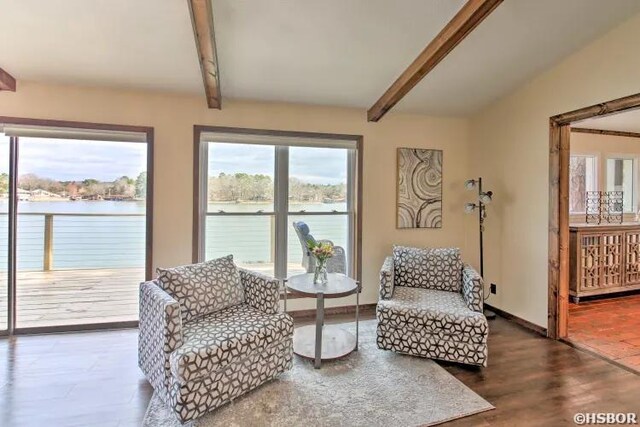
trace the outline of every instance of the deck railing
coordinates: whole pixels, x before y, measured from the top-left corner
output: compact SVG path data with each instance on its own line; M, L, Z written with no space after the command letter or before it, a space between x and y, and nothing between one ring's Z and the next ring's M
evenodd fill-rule
M135 268L145 265L145 213L74 213L26 212L18 214L18 270L45 271L68 269ZM207 215L206 234L206 257L209 259L233 253L237 262L247 265L264 266L273 265L275 246L275 223L273 215L232 214L224 216ZM289 222L302 219L308 222L313 234L319 238L330 239L338 245L346 247L348 218L346 214L330 215L304 215L292 213L289 217ZM292 226L288 230L288 262L293 265L299 265L302 257L302 249ZM0 213L0 241L6 241L7 227L7 213ZM0 245L0 270L6 270L7 245Z
M131 268L143 266L145 259L145 214L137 213L68 213L29 212L18 214L18 246L17 261L19 270L85 269L107 268ZM6 227L7 214L3 212L0 216L0 235L7 234ZM0 249L0 259L5 259L7 247Z

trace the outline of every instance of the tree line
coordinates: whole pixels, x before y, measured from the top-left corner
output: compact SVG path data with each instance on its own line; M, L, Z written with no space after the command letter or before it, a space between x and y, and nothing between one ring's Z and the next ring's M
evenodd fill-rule
M274 189L274 184L272 179L269 175L240 173L232 174L221 173L217 176L208 178L208 195L210 201L237 202L243 201L249 202L273 201ZM289 198L294 201L307 202L345 201L346 196L346 187L345 183L335 184L316 184L305 182L296 178L289 178Z
M122 176L113 181L102 181L90 178L79 181L60 181L49 178L41 177L35 174L29 174L21 175L18 180L18 188L21 190L30 191L41 190L65 197L87 197L85 198L112 196L121 196L125 198L145 198L146 192L147 172L142 172L134 179L127 176ZM5 172L0 175L0 194L6 194L8 191L8 176Z

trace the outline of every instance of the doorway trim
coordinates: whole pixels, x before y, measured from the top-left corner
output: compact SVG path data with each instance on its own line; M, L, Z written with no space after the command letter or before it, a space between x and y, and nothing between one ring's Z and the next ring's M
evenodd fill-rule
M147 170L147 190L145 208L145 280L150 280L153 275L153 206L154 184L154 127L138 126L72 121L0 116L0 124L36 126L107 131L136 132L146 134L147 156L146 166ZM11 234L11 228L9 232L8 271L8 323L5 335L77 331L98 329L129 328L138 326L138 321L111 322L98 324L88 324L36 327L16 328L16 292L16 236ZM17 145L14 141L10 146L10 171L15 175L18 160ZM13 197L10 201L9 212L9 221L14 223L12 230L16 231L15 223L17 216L17 198ZM10 184L12 188L11 194L15 194L17 189L17 180L13 179Z
M547 334L550 339L562 339L567 337L568 323L569 276L570 269L569 264L569 168L571 124L587 119L614 114L634 109L640 108L640 93L632 95L549 117L549 210L548 233L548 323Z

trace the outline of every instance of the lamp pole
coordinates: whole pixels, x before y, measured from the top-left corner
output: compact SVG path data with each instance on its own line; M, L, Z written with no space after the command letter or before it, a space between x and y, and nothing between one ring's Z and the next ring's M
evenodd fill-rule
M484 210L484 204L481 199L482 193L482 179L480 176L478 179L478 203L479 209L478 207L479 219L479 234L480 256L480 276L484 279L483 262L483 233L484 225L483 227L484 216L483 218Z

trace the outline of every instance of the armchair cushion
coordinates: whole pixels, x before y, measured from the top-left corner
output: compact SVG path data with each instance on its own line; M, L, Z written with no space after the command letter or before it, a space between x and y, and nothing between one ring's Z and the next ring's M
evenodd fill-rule
M267 314L247 304L240 304L183 324L184 344L171 354L170 362L172 374L180 384L196 381L222 369L231 364L238 362L256 352L263 353L270 347L290 338L293 333L293 322L290 316L284 313Z
M439 248L429 249L394 246L393 250L394 264L394 286L402 286L422 288L454 292L460 292L461 287L462 263L459 248Z
M165 269L157 268L158 280L161 287L180 303L183 321L187 322L246 301L238 270L233 261L233 255L195 264Z
M379 301L377 308L377 318L379 323L391 328L417 332L426 332L441 339L475 343L485 343L488 329L487 321L483 314L470 310L461 294L452 292L397 286L392 299Z

